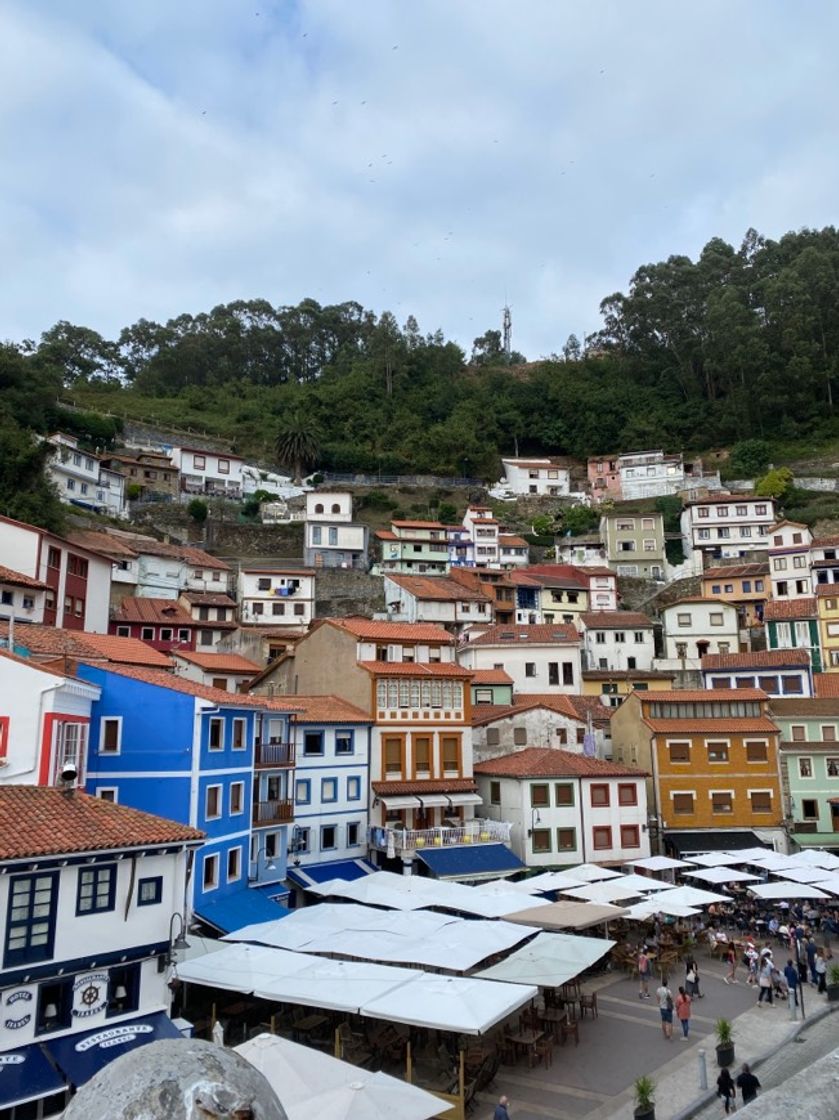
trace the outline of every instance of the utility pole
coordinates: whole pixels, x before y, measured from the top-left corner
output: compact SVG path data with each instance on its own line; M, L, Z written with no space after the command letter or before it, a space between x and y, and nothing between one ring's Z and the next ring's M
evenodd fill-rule
M507 363L509 363L511 358L511 345L512 327L511 310L508 304L503 309L502 331L503 333L503 349Z

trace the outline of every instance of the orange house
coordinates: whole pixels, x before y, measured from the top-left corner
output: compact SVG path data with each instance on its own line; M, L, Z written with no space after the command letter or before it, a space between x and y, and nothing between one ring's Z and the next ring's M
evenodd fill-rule
M779 764L779 729L769 715L767 695L758 689L700 691L681 690L631 694L612 717L613 759L642 767L651 774L648 803L651 807L651 827L661 832L664 848L681 853L772 843L779 851L786 848Z

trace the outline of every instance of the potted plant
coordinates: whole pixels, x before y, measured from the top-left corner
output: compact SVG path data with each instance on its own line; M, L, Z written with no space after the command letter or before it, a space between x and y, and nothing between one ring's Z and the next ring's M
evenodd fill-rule
M635 1105L634 1114L635 1120L655 1120L654 1095L655 1083L648 1075L642 1075L636 1079L633 1086L635 1098Z
M733 1031L731 1021L720 1017L715 1024L715 1030L717 1041L716 1050L718 1067L722 1068L730 1066L734 1063L734 1052Z
M832 964L828 970L826 989L827 997L828 1002L835 1002L839 1001L839 964Z

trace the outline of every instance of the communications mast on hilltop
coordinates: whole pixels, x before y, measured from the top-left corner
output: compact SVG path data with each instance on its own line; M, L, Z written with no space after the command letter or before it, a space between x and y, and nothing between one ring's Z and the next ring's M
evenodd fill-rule
M503 309L502 332L503 350L508 364L511 359L511 346L512 326L511 311L510 306L506 305Z

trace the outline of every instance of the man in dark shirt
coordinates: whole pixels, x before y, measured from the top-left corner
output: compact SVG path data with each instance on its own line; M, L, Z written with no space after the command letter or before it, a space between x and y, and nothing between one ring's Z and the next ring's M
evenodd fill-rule
M506 1095L502 1095L499 1100L499 1102L495 1109L493 1120L509 1120L509 1114L508 1110L509 1100Z
M756 1098L757 1092L761 1087L759 1080L751 1071L748 1063L744 1063L741 1071L736 1080L736 1084L741 1090L744 1105L748 1103Z
M787 963L784 969L784 976L787 984L788 996L788 1003L791 1019L795 1020L797 1016L796 1008L798 1003L797 990L799 982L799 976L798 971L793 962L792 959L788 959Z

